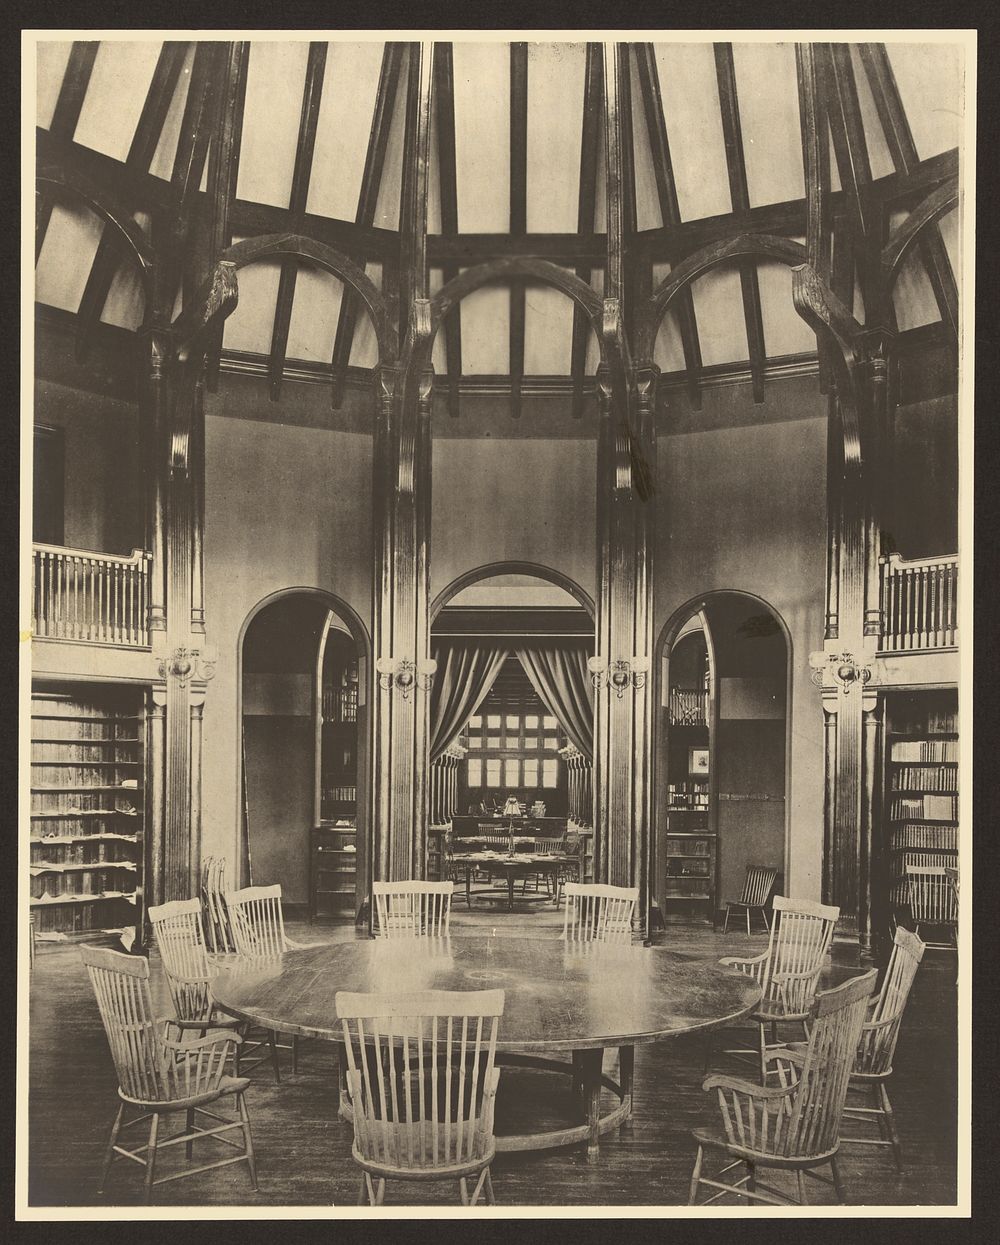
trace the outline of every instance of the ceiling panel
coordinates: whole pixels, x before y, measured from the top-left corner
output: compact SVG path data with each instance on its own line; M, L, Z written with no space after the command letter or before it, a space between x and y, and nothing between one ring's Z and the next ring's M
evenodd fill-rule
M399 228L406 101L408 74L407 59L404 55L399 78L397 92L386 150L380 189L373 223L380 228L395 230Z
M225 321L224 336L224 348L261 353L269 353L281 265L279 261L267 260L248 265L238 270L239 298L236 308Z
M789 43L765 44L733 44L733 53L750 207L800 198L804 195L804 177L794 44Z
M746 360L749 356L739 271L731 265L722 265L711 270L696 280L691 287L703 361L706 366Z
M74 200L55 203L36 270L35 298L38 302L75 313L78 309L104 225L97 216Z
M331 43L328 47L321 102L317 123L316 143L306 211L334 218L353 221L356 215L381 65L383 44L378 42Z
M588 331L584 370L586 375L592 376L596 373L600 360L600 344L596 334L592 329ZM603 297L604 273L602 269L592 270L590 283L591 287Z
M658 228L663 224L659 203L655 172L649 138L649 134L638 73L633 62L631 80L633 131L634 174L636 198L636 220L638 230Z
M940 316L934 293L919 253L919 248L915 244L908 251L902 262L893 292L893 299L899 331L904 331L924 325L939 322ZM906 212L901 211L890 214L890 230L894 230L906 217Z
M962 131L963 50L958 44L943 43L887 43L886 48L913 136L919 159L925 159L959 145Z
M571 371L573 315L574 301L553 287L540 285L529 285L526 290L525 319L524 373L528 375L570 375Z
M436 375L441 376L447 374L447 365L445 343L446 334L443 323L434 339L432 350L432 365ZM428 286L430 297L434 297L444 284L443 271L438 268L430 268L428 275ZM449 315L461 317L461 303Z
M288 358L330 364L337 324L342 299L343 285L339 279L322 269L300 265L297 273L295 293L289 324L286 354Z
M509 43L455 43L453 51L456 122L456 146L458 225L460 232L505 232L509 229L510 160Z
M462 300L462 328L463 372L467 375L494 375L508 372L509 366L510 291L506 285L490 285L477 290Z
M130 261L125 261L119 265L111 284L100 321L131 331L138 329L142 325L144 305L143 289L138 265Z
M236 194L240 198L284 208L288 206L291 188L308 54L308 42L279 42L253 41L248 60L245 113Z
M685 365L681 337L674 310L668 310L659 327L654 349L654 361L663 372L674 372L683 370ZM661 263L653 265L653 286L654 290L670 275L671 267L670 263Z
M681 219L689 220L732 211L713 49L711 43L699 44L654 44Z
M119 160L124 160L128 152L162 46L160 41L133 42L101 41L75 133L75 141Z
M349 362L354 367L372 368L378 365L378 345L373 323L367 312L361 310L356 321L355 334ZM369 263L366 267L366 273L375 285L381 285L381 265Z
M959 209L956 207L940 220L939 227L952 268L957 280L961 280L962 266L962 260L960 242L960 222Z
M49 129L73 44L68 41L39 41L36 46L36 111L35 124L42 129Z
M860 55L855 44L850 49L866 143L873 178L885 176L894 172L894 166L877 110L867 76Z
M171 178L174 160L181 130L184 109L190 84L190 77L194 59L194 46L188 46L184 62L149 170L155 175L167 180Z
M527 180L527 232L573 232L577 230L583 104L587 45L581 44L528 43Z

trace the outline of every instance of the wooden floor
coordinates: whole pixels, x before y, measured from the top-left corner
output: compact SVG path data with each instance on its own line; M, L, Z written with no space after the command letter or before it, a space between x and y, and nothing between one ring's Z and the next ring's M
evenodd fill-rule
M76 948L67 944L40 945L31 979L29 1202L35 1206L135 1205L141 1202L141 1171L133 1164L116 1164L103 1197L96 1192L102 1155L117 1104L115 1076L94 999ZM699 1040L681 1037L673 1042L637 1048L634 1122L630 1132L603 1138L599 1163L590 1165L580 1150L566 1149L526 1156L498 1155L492 1171L499 1205L685 1205L694 1152L690 1128L712 1120L716 1100L701 1090L703 1046ZM927 952L915 983L898 1048L891 1093L904 1149L904 1175L898 1176L887 1151L844 1147L840 1164L850 1204L949 1205L956 1199L956 1026L955 961L952 952ZM155 1200L162 1205L318 1206L355 1205L358 1179L350 1157L351 1131L337 1116L337 1064L332 1046L304 1044L298 1076L286 1069L278 1086L265 1066L255 1071L248 1100L259 1163L260 1190L252 1193L242 1164L161 1186ZM501 1086L508 1122L564 1118L568 1095L562 1077L503 1070ZM558 938L562 919L549 905L536 905L529 915L466 911L463 904L454 912L452 934L495 931L499 935ZM747 949L747 936L731 932L726 938L704 927L669 926L661 941L710 958ZM457 1191L449 1186L388 1186L387 1205L457 1202ZM290 934L306 942L355 937L351 928L289 925ZM154 997L163 1015L170 1014L162 978L154 952ZM831 1189L810 1180L809 1195L818 1204L833 1202ZM750 945L764 947L756 935Z

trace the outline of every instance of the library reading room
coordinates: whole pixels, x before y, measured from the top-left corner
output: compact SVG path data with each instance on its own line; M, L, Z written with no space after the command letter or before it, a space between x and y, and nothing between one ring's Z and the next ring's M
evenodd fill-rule
M18 924L21 990L19 1198L23 1217L270 1216L502 1215L526 1208L637 1208L700 1215L963 1205L966 805L959 707L959 440L972 210L966 191L975 43L969 32L880 32L882 43L658 34L652 41L531 40L393 41L360 32L218 34L32 31L25 45L27 147L35 157L33 350L31 532L23 579L26 678Z

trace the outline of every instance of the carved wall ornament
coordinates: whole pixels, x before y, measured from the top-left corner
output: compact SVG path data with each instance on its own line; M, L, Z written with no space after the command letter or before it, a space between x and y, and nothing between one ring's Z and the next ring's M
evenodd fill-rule
M436 661L432 659L425 659L415 662L409 658L388 658L382 657L376 663L380 687L386 691L396 688L404 700L408 699L413 688L426 692L430 690L437 667Z
M618 699L622 699L627 688L631 685L634 690L639 690L644 687L650 663L648 658L639 656L609 662L599 655L588 659L588 666L591 672L593 685L597 690L606 685L614 690Z
M212 647L207 646L201 649L190 649L185 646L179 646L170 653L161 655L158 660L158 676L163 680L174 678L183 689L191 679L206 682L214 677L218 656L217 651Z
M849 652L836 653L820 650L810 654L809 663L812 671L811 678L817 687L829 686L831 682L847 696L855 686L865 686L873 679L874 659L865 657L857 657Z

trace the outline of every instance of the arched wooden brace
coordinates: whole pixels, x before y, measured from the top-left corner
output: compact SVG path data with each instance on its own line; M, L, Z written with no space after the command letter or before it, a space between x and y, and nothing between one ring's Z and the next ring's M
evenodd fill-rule
M114 196L99 188L79 172L57 164L46 164L39 168L36 175L36 184L56 193L79 199L117 233L127 252L138 265L143 287L145 309L152 306L155 275L155 258L152 246L132 217Z
M807 260L806 247L794 240L767 234L744 233L727 240L710 244L688 256L674 268L640 309L636 321L636 356L639 361L651 360L660 324L671 302L680 291L708 270L727 260L743 256L760 256L777 260L791 267L802 264Z
M959 188L957 174L926 196L897 227L882 250L880 260L880 322L887 323L886 313L903 260L919 237L923 230L943 217L959 203Z
M372 321L376 336L380 364L393 364L398 356L398 335L392 321L386 300L365 272L349 258L325 244L305 235L288 233L252 237L229 247L219 255L219 259L234 264L237 269L262 260L274 257L293 257L316 265L349 285L361 299Z

